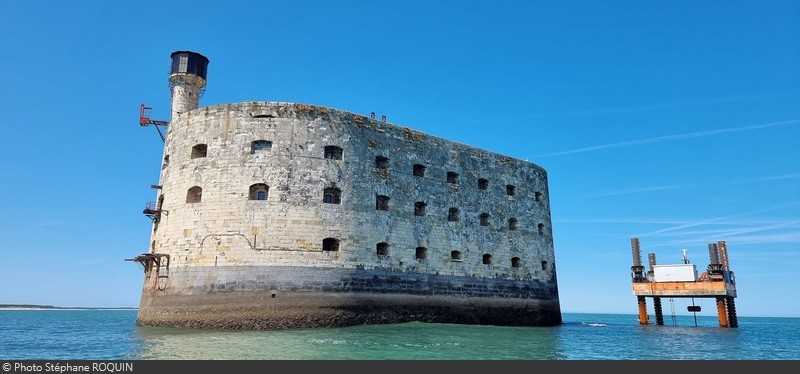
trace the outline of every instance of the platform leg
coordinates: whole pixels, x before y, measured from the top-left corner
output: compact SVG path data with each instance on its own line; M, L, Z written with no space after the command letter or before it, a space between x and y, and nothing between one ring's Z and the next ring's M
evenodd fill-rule
M661 298L655 296L654 301L654 305L657 325L662 326L664 325L664 321L662 307Z
M731 297L727 297L727 308L729 324L729 327L736 328L738 328L738 322L735 304L734 302L734 298Z
M718 316L720 327L729 327L727 315L727 310L725 300L726 299L722 297L716 298Z
M638 320L641 325L645 325L649 324L649 316L647 312L647 309L646 298L642 296L638 296L638 307L639 315Z

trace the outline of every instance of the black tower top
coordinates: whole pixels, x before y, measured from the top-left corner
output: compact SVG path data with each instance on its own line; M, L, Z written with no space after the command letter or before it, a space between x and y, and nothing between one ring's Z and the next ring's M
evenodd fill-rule
M207 68L209 61L206 57L198 53L187 51L176 51L171 54L172 64L171 63L170 75L181 74L186 74L195 75L201 78L205 81L207 76Z

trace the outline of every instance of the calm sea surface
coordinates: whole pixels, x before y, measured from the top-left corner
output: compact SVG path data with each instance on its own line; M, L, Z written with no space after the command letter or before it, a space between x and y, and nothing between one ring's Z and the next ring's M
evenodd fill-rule
M136 327L136 310L0 310L0 359L13 360L636 360L800 360L800 318L765 318L739 317L739 328L720 328L716 317L698 316L696 324L694 316L665 316L665 326L639 325L635 315L583 314L563 314L564 324L558 327L534 328L411 323L396 325L361 326L344 328L276 331L215 331Z

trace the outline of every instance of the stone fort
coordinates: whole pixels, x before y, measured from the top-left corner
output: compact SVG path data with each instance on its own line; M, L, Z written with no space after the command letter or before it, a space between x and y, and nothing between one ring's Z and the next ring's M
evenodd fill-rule
M137 321L138 325L234 329L272 329L349 326L361 324L399 323L412 321L513 326L549 326L562 324L559 302L546 170L535 164L391 124L387 120L316 105L280 102L246 102L199 107L199 100L205 89L209 59L195 52L178 51L171 54L170 86L173 105L169 122L149 120L143 113L140 124L165 129L163 159L155 199L143 212L153 220L149 251L129 260L141 263L145 273Z

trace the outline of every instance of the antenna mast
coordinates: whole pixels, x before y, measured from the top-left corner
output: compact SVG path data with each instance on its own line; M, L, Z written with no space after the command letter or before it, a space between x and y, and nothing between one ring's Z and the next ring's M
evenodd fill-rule
M159 120L154 120L150 118L150 112L152 108L144 105L146 104L141 104L140 109L140 117L139 122L140 126L145 127L151 125L155 126L163 142L165 142L165 138L159 127L162 126L166 127L169 123L167 121Z

